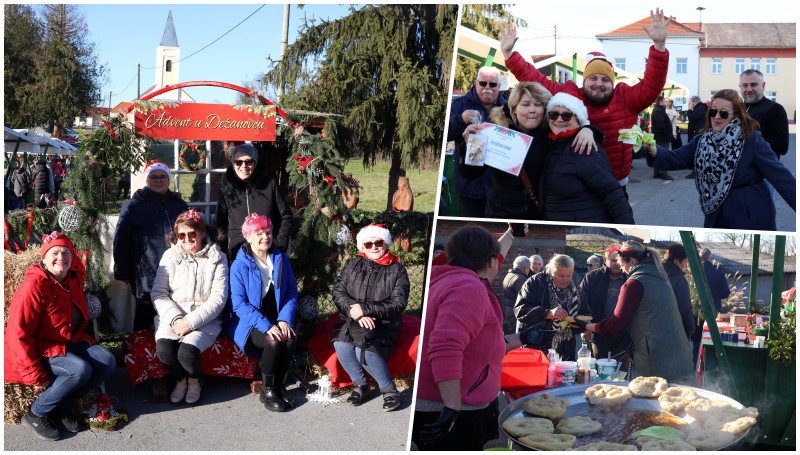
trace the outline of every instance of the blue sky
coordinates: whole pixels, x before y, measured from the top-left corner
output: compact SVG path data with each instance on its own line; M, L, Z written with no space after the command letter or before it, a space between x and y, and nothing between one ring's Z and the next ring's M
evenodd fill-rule
M182 59L211 42L257 9L260 4L230 5L189 5L183 4L113 5L83 4L78 6L85 18L100 62L107 65L109 78L102 91L103 106L108 106L109 90L114 93L111 98L112 107L122 101L132 101L136 96L137 85L135 80L137 63L142 63L141 86L142 92L154 83L155 71L155 61L155 48L160 43L169 10L172 11ZM252 17L213 45L181 63L180 81L213 80L239 84L253 79L268 68L267 56L279 58L283 20L283 5L266 5ZM296 5L291 6L289 36L290 44L297 36L297 31L303 17L335 19L348 14L348 5L305 5L302 10ZM215 103L234 103L236 92L224 89L197 87L186 90L198 102Z

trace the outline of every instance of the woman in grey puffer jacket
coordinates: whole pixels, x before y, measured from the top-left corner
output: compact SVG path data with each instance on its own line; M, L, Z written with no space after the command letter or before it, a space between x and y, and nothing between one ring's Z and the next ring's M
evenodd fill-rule
M155 318L157 356L170 371L177 383L170 397L174 404L185 400L189 404L197 402L200 397L199 377L201 366L201 353L212 346L222 327L221 315L228 297L228 269L226 257L218 245L206 237L207 229L198 212L190 210L181 214L175 222L173 236L175 241L161 259L151 293L158 314Z

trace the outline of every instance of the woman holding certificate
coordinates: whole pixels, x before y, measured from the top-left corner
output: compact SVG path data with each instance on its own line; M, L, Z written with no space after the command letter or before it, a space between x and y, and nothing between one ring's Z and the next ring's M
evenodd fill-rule
M526 134L527 150L523 149L522 165L512 170L502 170L492 166L494 182L488 194L485 215L489 218L524 219L541 219L541 213L538 206L541 199L536 193L543 156L538 150L547 139L547 124L543 120L545 116L545 107L552 95L542 85L532 82L521 82L516 85L510 94L508 103L501 107L494 107L489 114L489 122L503 128L496 128L499 135L509 136L509 131ZM577 132L578 142L588 147L596 148L602 138L595 138L595 130L588 128ZM469 165L467 160L460 165L459 171L468 178L476 178L485 173L489 165ZM470 149L470 136L486 128L486 124L480 125L472 124L465 130L464 135L468 155ZM490 158L487 153L486 161ZM511 153L518 153L517 149Z
M547 105L547 114L549 130L541 149L544 159L538 186L543 219L554 221L571 221L605 223L634 224L632 210L623 189L614 177L610 163L602 147L587 155L577 153L573 144L582 129L589 124L587 110L583 102L576 97L565 92L560 92L550 98Z

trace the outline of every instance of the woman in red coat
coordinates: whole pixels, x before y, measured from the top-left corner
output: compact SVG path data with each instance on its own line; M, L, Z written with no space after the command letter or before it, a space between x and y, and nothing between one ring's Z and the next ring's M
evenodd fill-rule
M73 402L104 381L115 368L115 359L111 353L97 344L95 340L83 332L89 318L84 291L84 271L75 257L73 244L66 235L54 232L43 237L42 262L29 268L24 281L12 297L5 335L5 381L30 385L41 393L22 420L23 425L31 427L40 438L54 440L59 438L59 430L52 424L59 421L66 431L79 432L82 419L69 411Z

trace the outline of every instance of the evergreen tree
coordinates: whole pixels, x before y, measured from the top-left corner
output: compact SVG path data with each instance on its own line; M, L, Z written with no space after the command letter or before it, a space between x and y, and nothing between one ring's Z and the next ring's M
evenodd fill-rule
M35 117L30 100L30 95L35 79L35 60L41 46L42 25L37 18L32 6L16 4L5 4L4 10L4 124L13 128L21 128L33 126L35 122Z
M306 20L296 41L289 45L282 61L275 61L265 76L265 83L275 86L283 80L287 89L281 103L283 107L343 114L346 133L340 137L351 155L362 154L364 166L373 165L377 157L391 158L387 209L391 209L391 197L397 187L397 180L403 166L418 163L420 158L437 156L441 146L454 39L457 7L453 5L369 5L352 9L348 16L332 21Z
M62 135L63 128L71 125L75 117L82 115L101 100L100 91L101 83L106 72L105 67L98 64L94 49L94 44L90 41L87 26L76 5L60 4L42 5L42 11L44 18L44 40L36 59L35 72L36 82L29 97L37 108L37 120L58 138Z
M509 5L497 4L469 4L464 6L460 25L497 40L501 39L502 30L506 23L512 22L521 27L527 27L526 22L511 15L507 9ZM479 70L483 63L463 56L458 56L454 78L454 89L460 89L465 92L471 88Z

